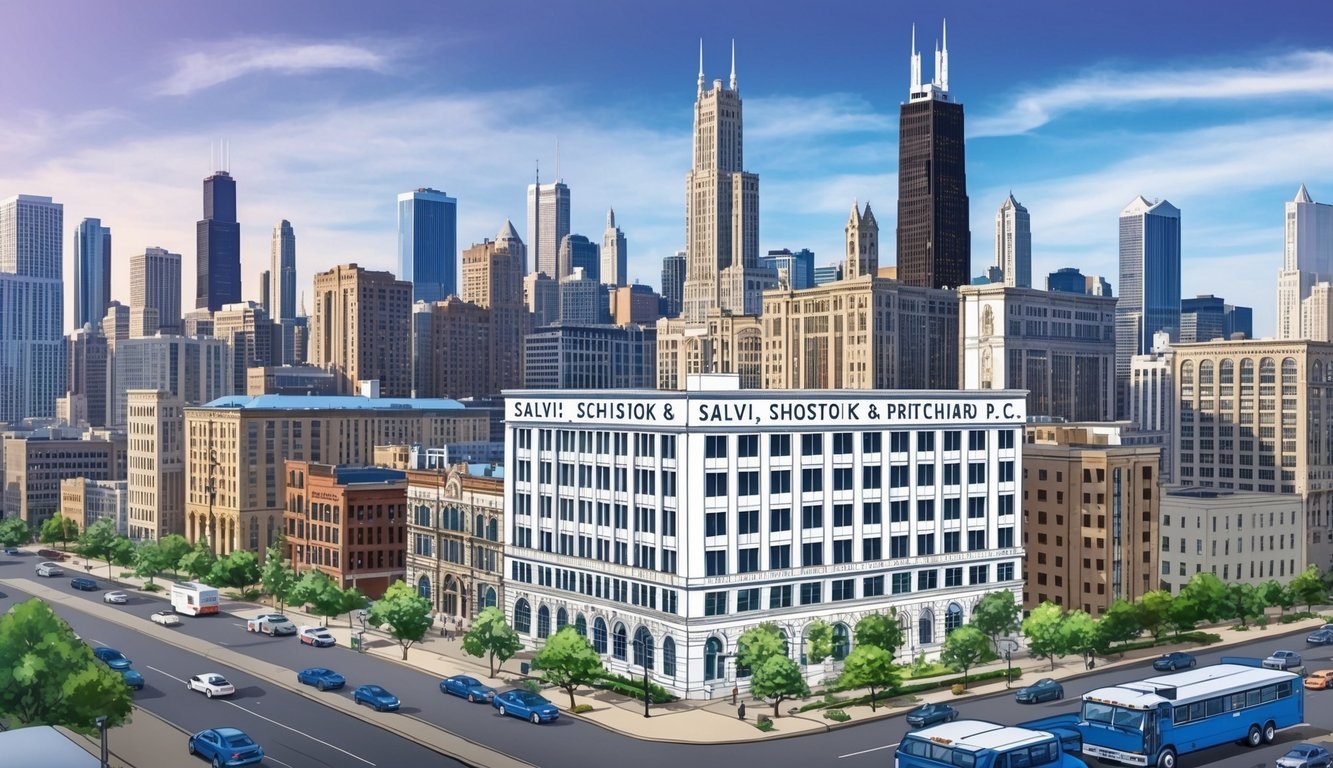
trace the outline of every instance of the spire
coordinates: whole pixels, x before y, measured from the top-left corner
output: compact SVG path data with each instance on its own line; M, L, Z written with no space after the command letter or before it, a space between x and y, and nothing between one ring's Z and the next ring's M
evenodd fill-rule
M730 90L735 91L737 90L737 83L735 57L735 42L733 37L731 44L731 61L730 84L729 83Z
M301 293L300 305L298 315L300 317L308 317L305 301L305 293L304 289Z
M858 222L860 218L859 201L854 198L852 209L849 219L849 223L853 223Z
M939 81L940 88L947 93L949 87L948 82L948 62L947 39L947 19L943 20L942 47L939 61L937 65L937 77Z
M1294 201L1298 203L1309 203L1313 202L1304 184L1302 183L1299 188Z
M496 237L496 242L502 242L507 240L512 241L522 241L519 236L510 219L506 218L506 220Z
M862 216L863 221L875 224L875 218L872 211L870 202L868 201L865 207Z
M607 228L608 230L616 228L615 220L615 216L614 212L613 207L608 207L607 222Z
M909 94L913 94L918 93L922 90L921 85L921 76L920 55L917 50L915 36L915 26L913 23L912 28L910 63L910 87Z
M942 61L939 41L937 38L935 49L934 69L932 75L932 84L938 88L941 88L940 77L942 69Z
M697 85L699 95L702 95L704 90L703 48L702 38L700 38L699 45L699 65Z

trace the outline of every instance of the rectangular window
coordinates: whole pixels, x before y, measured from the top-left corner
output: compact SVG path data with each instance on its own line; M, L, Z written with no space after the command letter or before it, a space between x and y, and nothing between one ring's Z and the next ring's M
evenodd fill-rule
M970 497L968 500L968 515L969 519L980 519L986 516L986 497Z
M876 561L882 559L882 539L879 537L863 538L863 561Z
M943 450L946 452L955 452L961 450L961 431L957 430L952 430L943 432Z
M882 506L880 502L867 502L863 504L863 525L880 525L882 522Z
M778 609L791 607L793 603L793 590L792 585L782 585L770 587L770 609Z
M1014 529L1011 527L1003 527L998 529L997 534L997 548L1012 548L1014 545Z
M723 435L707 435L705 438L705 459L726 458L727 454L727 436Z
M961 551L961 534L956 531L951 531L943 533L943 553L956 553Z
M862 591L863 597L875 597L884 595L884 577L882 576L867 577L862 580Z
M802 565L807 567L823 565L823 546L822 542L807 542L802 544Z
M997 563L996 580L1000 582L1014 581L1015 566L1013 562L1007 563Z
M934 483L934 466L930 464L918 464L917 471L916 486L932 486Z
M845 491L852 490L854 486L853 471L849 466L845 468L835 468L833 471L833 487L835 491Z
M822 505L804 505L802 508L802 529L814 529L823 527L823 509Z
M986 432L981 430L969 430L968 447L969 451L976 451L985 450L986 446Z
M923 533L917 535L917 556L923 556L935 554L935 535L932 533Z
M880 489L882 486L882 467L878 465L863 466L863 488L868 490L871 489Z
M822 583L818 582L809 582L800 584L800 605L807 605L818 604L822 602Z
M851 504L835 504L833 507L833 523L834 527L849 527L853 525L853 515L852 511L853 507Z
M917 520L923 522L933 521L935 518L935 503L933 499L920 499L917 503Z
M907 500L890 501L890 523L904 523L909 521L909 509Z
M770 493L775 494L785 494L791 492L791 470L772 470L770 473Z
M961 464L956 463L948 463L943 466L943 485L948 486L956 486L961 484Z
M802 487L801 489L803 493L814 492L819 492L823 490L823 468L815 467L802 468Z
M840 579L834 580L831 584L831 600L834 602L851 600L855 598L855 579Z
M770 435L770 457L785 457L791 455L791 438L787 433L782 435Z
M986 482L986 467L985 463L979 462L973 462L968 464L968 480L969 484L982 484Z
M759 495L759 473L756 471L743 471L737 473L737 493L738 497L755 496Z
M761 608L760 601L760 588L748 588L737 591L737 599L736 612L740 613L759 610Z
M791 567L791 545L774 545L770 547L770 556L769 569L786 569Z
M969 567L969 584L975 585L988 583L989 565L977 565Z
M893 594L905 594L911 591L911 573L898 573L892 575L891 585Z
M943 520L959 520L961 516L961 499L957 498L945 498L943 501Z
M851 454L853 451L853 435L850 433L834 433L833 438L834 455L841 455Z
M705 616L715 616L726 615L727 611L727 591L705 592Z
M759 440L758 435L749 434L737 436L737 456L740 458L753 458L758 457L759 451Z
M705 552L705 562L706 576L717 576L726 575L726 550L710 550Z
M986 542L986 531L982 530L973 530L968 532L968 551L979 551L987 549Z
M1015 445L1015 434L1014 430L998 430L998 436L999 448L1002 450L1013 449Z
M907 488L909 479L909 467L905 465L894 465L890 467L890 488Z
M802 456L819 456L823 454L822 441L822 434L804 434L801 436Z
M945 588L962 586L962 567L945 568Z
M881 452L882 440L882 432L865 432L862 437L863 447L862 449L864 454L877 454Z
M932 590L938 588L938 571L934 570L927 570L917 572L917 587L918 591Z
M737 515L738 523L738 534L742 535L755 534L759 533L759 510L740 510Z
M727 476L726 472L709 472L705 474L705 495L710 498L723 497L727 497Z
M935 443L935 432L917 432L917 448L918 452L928 453L934 451Z
M789 508L774 508L770 510L770 532L782 532L791 530L791 512Z
M909 449L909 433L904 431L895 431L890 433L890 451L893 453L906 453Z
M832 542L832 555L834 564L839 564L852 562L852 539L839 539Z
M902 535L900 536L892 536L890 539L890 558L905 558L909 557L909 540L908 536Z
M744 573L757 572L759 569L759 549L757 548L748 548L738 549L737 554L737 573Z
M705 513L705 537L721 536L725 536L727 532L726 515L727 514L723 511Z

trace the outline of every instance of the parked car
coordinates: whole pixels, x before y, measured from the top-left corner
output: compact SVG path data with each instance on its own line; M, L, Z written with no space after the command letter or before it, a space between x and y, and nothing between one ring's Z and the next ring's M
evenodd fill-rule
M372 706L377 711L391 711L398 710L400 706L400 700L395 696L379 685L368 684L360 686L354 691L353 696L354 703L359 704L363 703Z
M48 577L63 576L64 572L60 565L55 562L41 562L36 567L36 575L40 577Z
M1182 651L1178 651L1165 654L1153 661L1153 669L1157 671L1176 671L1182 669L1194 668L1197 664L1197 660L1193 655Z
M1327 749L1318 745L1302 743L1294 747L1276 761L1277 768L1328 768L1333 765L1333 759Z
M48 560L58 561L62 561L68 558L66 554L57 550L46 548L42 548L37 551L37 555Z
M1302 666L1302 661L1301 656L1293 651L1287 650L1280 650L1275 652L1263 660L1262 665L1266 668L1282 670L1293 669Z
M957 719L959 715L958 710L951 705L940 703L929 703L920 706L908 712L906 718L908 725L914 728L919 728L940 723L951 722Z
M313 686L321 691L344 688L346 682L345 678L337 672L326 668L314 667L299 671L297 677L299 683Z
M136 690L144 689L145 681L142 675L131 667L132 662L119 651L105 646L101 646L94 649L94 656L105 664L111 669L120 673L128 686Z
M182 623L180 618L172 611L161 611L153 613L150 619L155 623L165 626L178 626Z
M1313 672L1304 679L1304 687L1307 689L1318 690L1333 687L1333 669L1326 669Z
M22 554L21 550L15 547L6 547L4 550L4 554L10 556L18 556Z
M298 635L300 643L310 645L317 647L328 647L336 644L336 640L326 627L322 626L302 626L299 631Z
M216 728L202 731L194 734L188 740L187 749L189 754L201 756L216 766L242 766L258 764L263 761L264 753L261 747L242 731L234 728Z
M111 591L104 593L103 599L105 603L120 604L124 604L128 603L128 594L122 591Z
M96 591L98 588L96 581L87 577L73 577L70 583L72 588L84 591Z
M1313 632L1306 637L1306 643L1309 645L1333 645L1333 629L1322 628Z
M501 716L506 715L526 719L535 724L553 721L558 719L558 708L542 696L525 690L511 690L496 695L491 703Z
M1063 688L1060 683L1050 678L1043 678L1029 686L1019 689L1015 694L1015 700L1019 703L1038 703L1042 701L1051 701L1063 699Z
M297 626L283 614L263 614L247 620L246 629L250 632L261 632L270 636L297 634Z
M465 675L456 675L441 681L439 685L441 692L465 698L470 702L484 702L492 700L496 694L495 689L485 685L475 678Z
M216 696L229 696L234 694L236 689L223 675L215 673L205 673L192 676L186 683L188 690L201 692L210 699Z

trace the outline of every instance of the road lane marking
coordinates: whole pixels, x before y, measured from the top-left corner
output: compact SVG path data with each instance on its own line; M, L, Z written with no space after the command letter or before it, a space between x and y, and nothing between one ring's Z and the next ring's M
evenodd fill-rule
M157 668L150 665L146 665L146 668L152 670L170 678L178 682L183 683L187 682L184 679L177 677Z
M891 744L864 750L839 756L838 759L853 757L878 751L891 748L898 746L901 742L896 742Z
M227 701L220 702L229 705L253 715L261 719L333 749L358 760L374 768L376 764L344 749L280 722L267 717L233 702Z
M287 768L295 768L289 764L277 759L270 754L265 753L264 758L265 762L272 762L276 763L280 765L287 766Z

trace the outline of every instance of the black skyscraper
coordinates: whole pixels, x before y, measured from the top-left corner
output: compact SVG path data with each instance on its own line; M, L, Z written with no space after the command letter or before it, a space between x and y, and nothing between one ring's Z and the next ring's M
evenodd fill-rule
M948 91L947 31L943 50L937 46L935 80L923 86L913 30L911 91L909 101L901 106L897 243L897 278L907 284L934 288L963 286L971 282L969 204L966 190L963 105L951 100Z
M227 171L219 171L204 180L204 218L197 222L197 289L196 308L218 311L223 305L241 302L241 278L239 244L239 226L236 216L236 192L235 181Z

